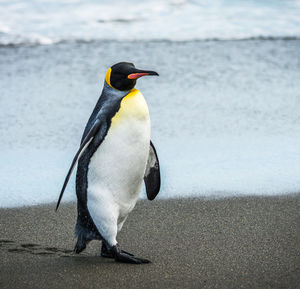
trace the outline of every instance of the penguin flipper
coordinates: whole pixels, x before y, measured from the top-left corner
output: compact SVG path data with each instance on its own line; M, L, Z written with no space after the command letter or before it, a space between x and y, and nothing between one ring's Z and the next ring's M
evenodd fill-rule
M146 189L147 197L150 200L154 200L158 193L159 193L161 181L160 178L160 169L158 157L154 146L152 142L150 141L149 155L145 172L144 179Z
M77 152L73 160L70 168L66 177L57 203L56 210L56 212L60 204L63 194L68 183L70 177L75 166L77 161L86 148L92 140L95 135L99 130L101 125L101 121L98 119L97 118L94 124L84 139L81 143L80 147Z

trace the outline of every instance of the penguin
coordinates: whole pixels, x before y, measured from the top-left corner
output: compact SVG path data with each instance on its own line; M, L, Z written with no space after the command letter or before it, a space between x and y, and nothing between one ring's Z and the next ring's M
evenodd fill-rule
M106 72L103 90L88 121L83 134L80 145L65 179L56 207L57 210L70 177L77 162L76 184L77 206L77 220L74 232L78 239L74 249L76 253L82 252L91 240L102 240L101 256L107 258L113 258L118 262L137 264L149 263L149 260L137 257L132 254L122 250L116 240L117 236L129 214L133 209L139 197L143 181L144 180L147 198L153 201L159 192L161 183L159 162L155 147L150 139L150 121L147 103L140 91L135 88L136 80L141 77L149 75L158 76L158 72L153 71L136 69L133 63L121 62L110 67Z

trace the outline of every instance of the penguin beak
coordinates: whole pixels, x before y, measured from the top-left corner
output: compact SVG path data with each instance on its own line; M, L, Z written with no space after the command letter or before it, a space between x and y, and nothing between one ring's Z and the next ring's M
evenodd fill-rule
M154 75L159 76L159 74L157 72L153 71L147 71L137 70L137 72L129 74L127 77L129 79L137 79L143 76L150 75Z

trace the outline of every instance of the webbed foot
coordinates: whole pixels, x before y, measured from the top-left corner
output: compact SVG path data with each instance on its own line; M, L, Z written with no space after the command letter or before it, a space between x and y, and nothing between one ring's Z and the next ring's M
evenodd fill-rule
M108 258L115 258L113 252L112 248L109 248L106 242L103 239L102 243L101 252L101 257ZM134 255L130 253L123 250L121 250L121 253L124 253L131 256L135 256Z
M135 264L144 264L149 263L152 261L145 259L136 257L133 255L124 251L120 250L118 244L114 246L111 249L113 256L114 257L116 262L128 263Z

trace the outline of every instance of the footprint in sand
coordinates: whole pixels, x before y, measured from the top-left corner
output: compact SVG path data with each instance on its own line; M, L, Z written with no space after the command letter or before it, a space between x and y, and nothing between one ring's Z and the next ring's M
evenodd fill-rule
M11 244L11 243L15 243L13 241L4 239L0 239L0 247Z
M17 248L11 248L13 249L8 249L9 252L18 253L23 253L27 251L25 249Z
M0 248L7 249L8 252L15 253L27 253L35 255L52 255L62 257L68 257L72 256L73 250L61 249L54 247L43 247L40 245L32 243L28 243L18 244L11 240L4 239L0 239Z

